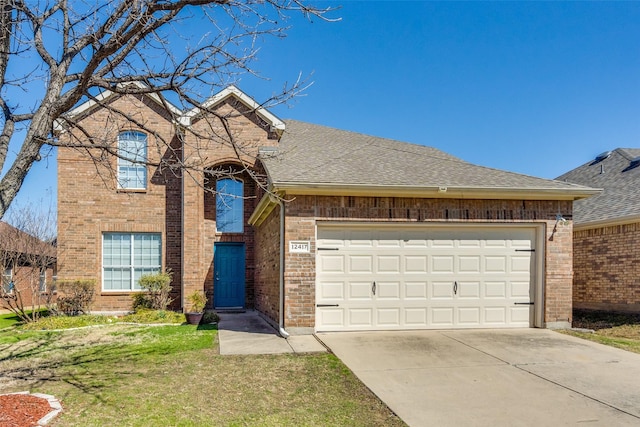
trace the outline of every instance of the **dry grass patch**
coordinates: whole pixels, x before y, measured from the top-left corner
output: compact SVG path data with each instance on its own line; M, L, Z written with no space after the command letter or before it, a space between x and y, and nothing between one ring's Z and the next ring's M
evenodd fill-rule
M404 424L351 373L335 356L328 354L302 355L220 356L216 345L217 331L214 326L170 326L144 327L128 325L112 325L62 332L26 331L19 334L19 339L10 339L8 333L0 333L0 388L9 391L27 390L52 394L62 400L65 410L53 426L140 426L157 425L188 426L328 426L400 426Z
M636 313L627 313L579 310L575 310L574 315L573 328L593 329L594 333L590 333L571 331L565 331L565 333L607 345L638 353L640 353L640 314Z

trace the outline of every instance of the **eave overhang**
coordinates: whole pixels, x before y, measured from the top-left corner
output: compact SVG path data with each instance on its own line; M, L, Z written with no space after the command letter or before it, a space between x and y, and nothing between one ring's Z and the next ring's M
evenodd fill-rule
M624 225L635 223L640 223L640 215L638 214L631 215L615 218L599 220L592 221L580 223L574 221L573 231L580 231L598 228L602 228L615 226Z
M584 188L568 189L541 188L479 187L445 186L399 186L359 184L307 183L291 182L280 182L272 184L275 192L291 195L323 195L328 196L332 195L357 196L440 198L474 199L539 200L567 200L571 201L583 199L601 193L601 189Z

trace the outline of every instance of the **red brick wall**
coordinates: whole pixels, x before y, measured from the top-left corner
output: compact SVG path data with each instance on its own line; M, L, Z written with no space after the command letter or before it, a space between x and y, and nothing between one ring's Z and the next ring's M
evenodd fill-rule
M54 268L47 268L46 273L46 287L45 292L39 292L40 272L40 267L35 268L27 266L17 266L12 271L13 275L12 278L15 288L19 295L23 307L44 307L47 300L53 282ZM53 299L55 299L55 295L52 295ZM2 306L1 301L0 306Z
M107 143L115 149L118 133L123 130L141 130L149 135L149 162L182 157L191 168L184 172L148 167L148 188L144 191L123 191L117 189L115 157L92 151L102 162L95 162L82 150L60 147L58 151L58 211L59 277L63 279L95 279L99 287L93 311L125 311L131 308L131 292L102 292L102 233L107 232L155 232L161 234L163 247L163 266L173 271L172 309L182 308L182 295L205 288L209 298L208 307L213 306L213 243L220 241L245 242L247 257L246 288L246 306L253 307L254 254L254 230L246 224L244 233L222 234L215 231L215 198L205 190L203 169L232 165L237 168L254 166L258 147L277 144L275 136L261 119L233 99L218 106L215 114L207 114L194 120L193 126L183 133L184 148L175 132L175 125L164 110L146 97L127 95L110 102L110 107L133 116L134 123L105 108L92 110L80 123L98 144ZM245 189L245 221L254 209L257 189L248 173L244 173ZM225 117L231 131L227 135L219 117ZM74 134L62 133L61 141L72 141ZM78 133L77 138L86 144L88 138ZM181 271L184 256L185 272Z
M213 171L219 168L240 172L245 167L252 171L252 176L246 171L235 176L244 181L244 213L245 225L243 233L221 233L216 231L215 212L215 195L208 190L215 189L215 178L203 186L205 180L202 174L190 172L194 179L186 178L184 197L185 205L184 256L189 262L191 268L185 272L184 291L186 296L194 291L204 289L208 297L208 307L213 307L213 274L214 270L213 247L216 242L244 242L246 254L245 291L245 306L251 308L255 306L254 295L255 260L254 249L254 229L246 223L256 205L259 190L254 182L257 154L260 147L277 145L275 134L271 133L268 125L234 99L228 99L217 107L215 114L207 114L194 120L191 128L185 133L185 162L197 168L204 168ZM228 125L227 132L220 117L224 118Z
M279 321L279 279L280 259L279 254L280 250L279 246L280 238L280 208L276 207L265 221L257 228L256 233L255 294L256 309L265 314L275 322Z
M58 245L59 261L58 278L63 279L95 279L98 285L93 311L122 311L131 309L131 292L102 292L102 233L107 232L149 232L160 233L164 251L162 255L164 266L174 271L174 299L179 297L181 213L179 205L180 180L173 173L149 167L147 189L143 191L132 191L118 190L115 176L116 162L114 156L104 156L102 162L92 160L85 151L60 147L58 151ZM164 111L145 97L126 96L113 101L111 107L127 112L134 117L139 126L135 126L129 121L107 109L99 109L82 120L81 124L95 139L98 144L106 142L117 148L118 133L123 130L140 130L148 134L148 161L159 161L161 156L173 155L167 144L177 147L174 126ZM64 133L60 136L63 141L71 139L72 134ZM101 154L98 150L92 152L98 159ZM82 135L77 135L80 140L87 141Z
M640 311L640 283L638 279L640 275L640 223L634 223L583 230L574 231L574 269L575 273L573 286L574 300L574 307L579 308L630 311Z
M553 230L558 209L567 216L572 212L572 202L542 201L521 201L396 198L382 197L353 197L297 196L293 202L287 203L286 210L287 219L285 240L308 240L312 242L311 254L286 254L285 283L287 298L285 312L285 327L313 327L315 319L315 220L343 220L382 222L426 222L430 221L471 222L516 222L545 224L546 241L545 278L545 322L553 324L571 322L572 244L572 226L570 222Z

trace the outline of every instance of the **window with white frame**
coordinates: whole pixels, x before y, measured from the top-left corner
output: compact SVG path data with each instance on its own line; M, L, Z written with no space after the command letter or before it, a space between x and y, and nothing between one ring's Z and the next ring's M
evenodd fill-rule
M43 293L46 292L46 268L42 268L40 271L39 282L39 292Z
M243 230L244 207L243 206L243 181L227 178L217 180L216 185L216 228L218 232L241 233Z
M122 291L141 290L138 281L142 275L159 273L161 269L161 237L159 233L103 233L103 291Z
M147 168L146 164L147 158L147 134L136 131L126 131L120 133L118 139L118 187L122 189L146 189L147 185Z
M2 277L1 284L3 288L6 293L11 293L13 290L14 285L13 284L13 268L11 267L5 267L2 273Z

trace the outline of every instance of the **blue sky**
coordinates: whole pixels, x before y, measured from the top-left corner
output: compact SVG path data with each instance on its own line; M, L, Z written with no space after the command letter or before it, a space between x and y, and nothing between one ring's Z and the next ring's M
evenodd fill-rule
M433 146L476 164L551 179L594 158L598 153L619 147L640 147L640 2L434 2L412 1L345 1L315 3L343 7L331 15L343 19L332 24L315 18L311 24L300 16L289 20L292 27L287 38L266 40L254 66L267 80L244 76L237 85L260 102L302 73L315 82L304 95L288 106L278 106L271 111L282 118L289 118L384 137ZM28 178L18 197L19 201L47 202L55 197L55 160L44 159Z

